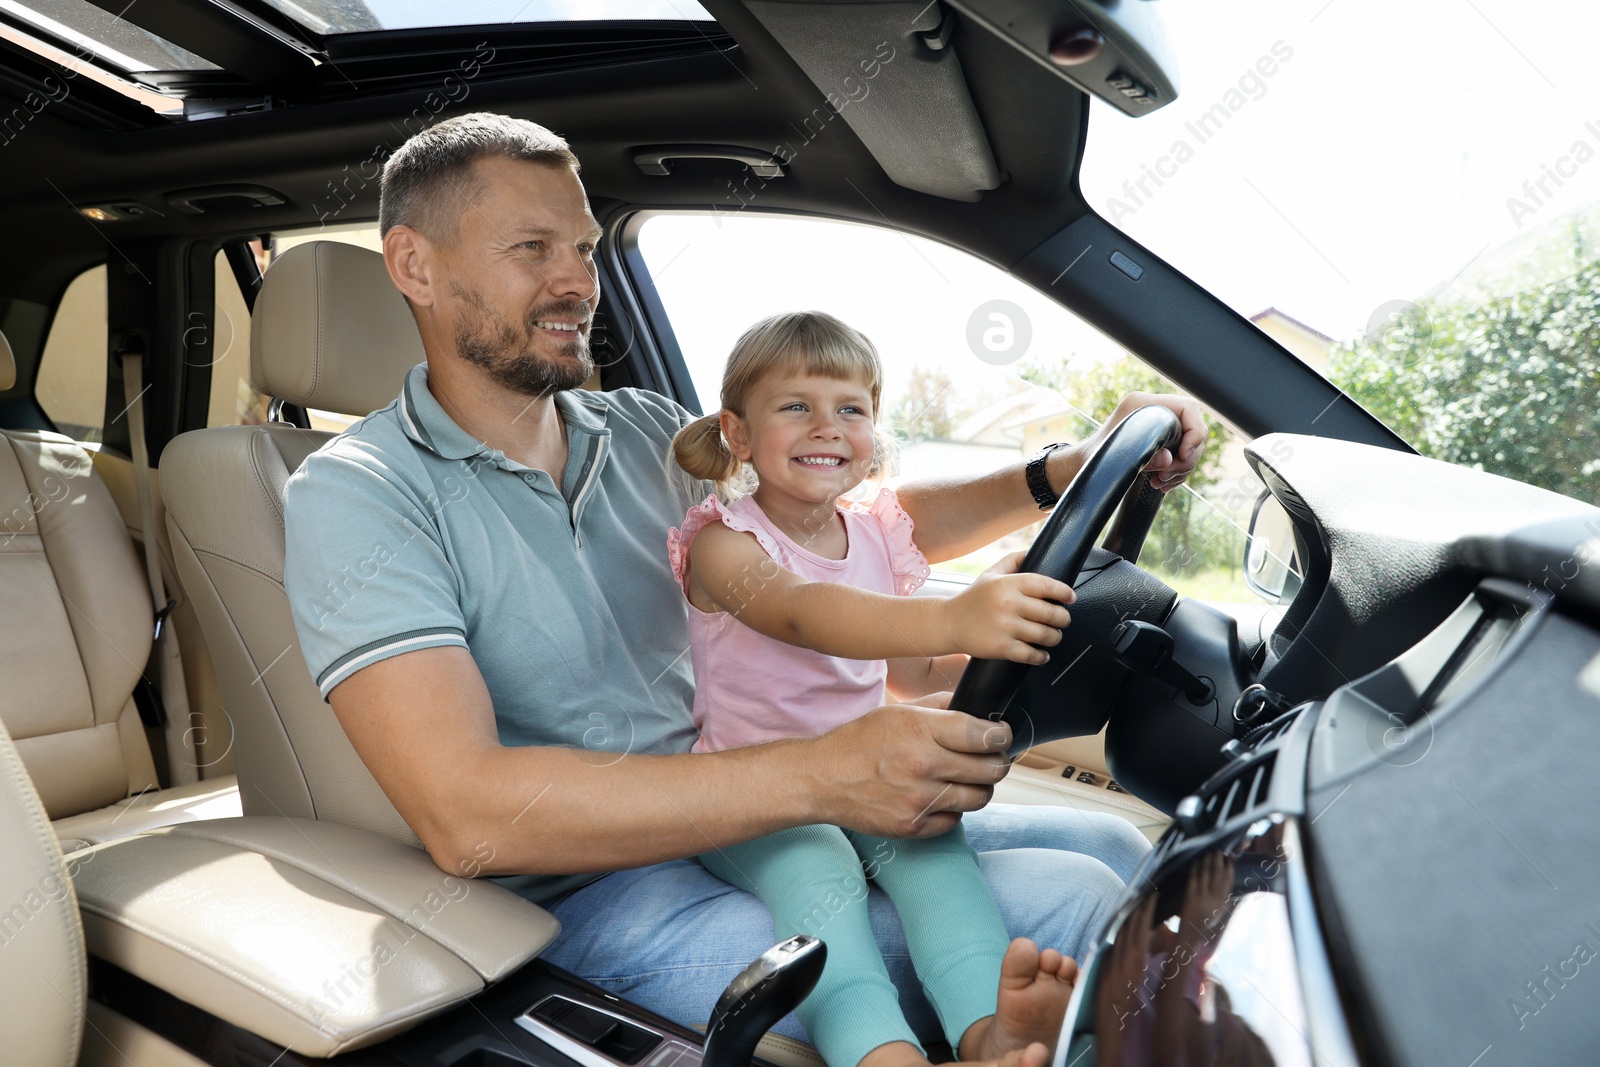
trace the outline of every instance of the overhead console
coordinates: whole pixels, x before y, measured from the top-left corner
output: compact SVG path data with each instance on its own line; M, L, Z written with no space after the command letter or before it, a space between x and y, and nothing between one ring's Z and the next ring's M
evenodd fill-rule
M974 201L1001 184L1002 177L952 41L955 16L936 0L893 0L883 3L770 0L746 0L747 7L825 96L830 110L849 126L892 181L906 188L951 200ZM825 112L800 119L799 136L808 138L833 116ZM873 106L857 106L872 98Z
M1178 91L1176 62L1163 29L1159 4L1145 0L1073 0L1059 3L1042 0L949 0L952 6L1009 43L1024 55L1080 89L1135 117L1151 113L1176 99Z
M951 200L972 202L1017 176L1006 172L990 140L997 133L1015 132L1011 117L998 111L1017 107L1014 100L988 102L986 128L980 80L970 86L962 62L1003 62L993 54L1012 55L1005 47L988 47L989 38L1008 45L1080 91L1096 95L1132 116L1150 113L1177 98L1175 70L1161 25L1158 5L1144 0L932 0L743 0L745 6L823 94L827 107L792 120L796 136L808 140L835 116L844 120L892 181L905 188ZM768 178L790 160L760 160ZM1064 124L1057 133L1070 141L1076 130ZM1033 132L1028 153L1044 150ZM1024 106L1038 108L1037 97Z

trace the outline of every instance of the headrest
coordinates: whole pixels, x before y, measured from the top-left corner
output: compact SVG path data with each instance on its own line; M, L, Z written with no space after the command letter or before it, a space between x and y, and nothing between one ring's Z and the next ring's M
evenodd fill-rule
M0 332L0 391L8 390L14 387L16 380L16 366L14 356L9 343L2 332Z
M409 307L390 279L382 256L371 250L334 241L314 241L292 248L276 258L265 274L252 314L252 382L268 396L309 407L349 415L365 415L392 402L401 391L406 372L426 356Z

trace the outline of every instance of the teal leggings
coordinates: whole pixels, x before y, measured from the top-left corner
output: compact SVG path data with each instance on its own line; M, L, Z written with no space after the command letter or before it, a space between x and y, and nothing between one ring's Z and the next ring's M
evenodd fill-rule
M1009 943L1006 928L981 876L976 855L959 824L952 831L934 838L889 840L826 825L801 826L699 856L700 862L717 877L760 898L772 913L776 941L802 933L820 937L827 945L827 964L816 988L795 1013L829 1067L855 1067L870 1050L896 1040L922 1048L905 1019L868 921L868 878L884 889L898 911L915 970L953 1051L970 1024L995 1013L1001 960Z

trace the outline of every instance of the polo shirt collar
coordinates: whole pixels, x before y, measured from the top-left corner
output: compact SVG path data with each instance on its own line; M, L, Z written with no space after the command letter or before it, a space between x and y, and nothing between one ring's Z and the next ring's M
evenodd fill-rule
M427 383L427 366L425 362L415 366L408 372L397 403L402 429L413 441L446 460L462 460L478 456L490 456L500 465L520 466L509 461L503 454L471 436L452 419L429 390ZM593 436L609 436L606 424L608 410L604 402L589 394L570 390L556 393L554 401L563 418L570 442L575 432Z

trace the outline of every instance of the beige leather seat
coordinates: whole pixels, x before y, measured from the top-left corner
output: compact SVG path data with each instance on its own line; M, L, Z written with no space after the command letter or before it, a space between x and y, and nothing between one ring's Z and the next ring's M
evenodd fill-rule
M4 1034L5 1061L43 1067L76 1064L82 1035L87 983L84 942L73 885L39 798L5 729L0 724L0 857L0 898L6 910L0 917L0 1034Z
M0 607L7 622L0 648L0 716L67 851L168 823L239 814L233 778L212 779L173 789L158 790L155 768L132 694L151 651L153 613L145 576L111 496L94 470L88 453L72 439L46 431L0 431ZM16 369L10 346L0 334L0 390L14 386Z
M85 949L187 1002L309 1057L328 1056L382 1040L465 1000L535 957L559 929L553 917L496 885L469 888L409 848L332 824L234 818L171 826L64 857L17 749L0 726L0 1048L0 1063L29 1067L201 1067L202 1062L143 1024L89 998ZM156 1011L150 1022L169 1027Z
M87 999L85 940L74 882L74 857L64 857L38 794L4 726L0 725L0 866L0 961L0 1034L5 1036L0 1061L31 1067L204 1067L202 1061L107 1006Z
M244 813L321 819L363 828L416 845L417 840L367 771L314 684L303 660L283 584L284 544L283 492L286 481L304 459L334 435L278 424L213 428L182 434L163 449L161 485L179 577L201 620L235 733L234 755ZM398 395L406 372L424 358L421 340L405 302L388 277L381 255L355 246L323 241L298 246L279 256L266 273L252 315L252 381L266 395L318 409L359 416L386 405Z

